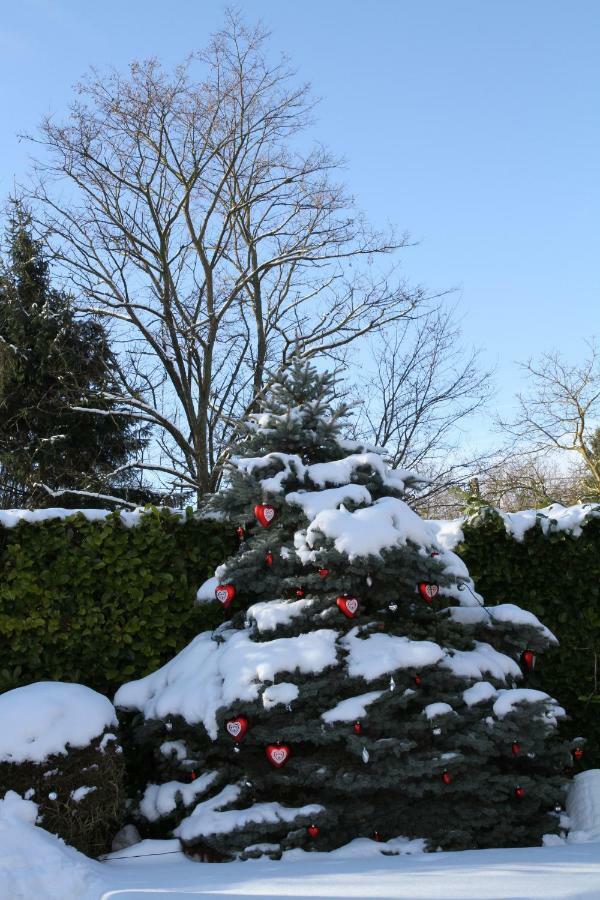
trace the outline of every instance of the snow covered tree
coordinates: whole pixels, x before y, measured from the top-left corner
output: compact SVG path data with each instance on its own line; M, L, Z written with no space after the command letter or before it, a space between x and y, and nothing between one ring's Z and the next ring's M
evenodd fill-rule
M243 426L227 487L210 501L209 509L226 515L239 532L240 548L199 591L199 600L222 603L225 620L214 632L202 633L165 667L118 690L116 704L135 713L139 739L154 747L155 777L142 794L138 811L150 834L173 833L190 849L209 859L279 853L293 847L329 850L357 838L424 838L429 849L530 845L556 830L570 748L558 738L555 725L564 712L548 695L523 686L539 652L557 641L535 616L509 603L486 609L459 557L444 549L434 523L422 520L401 498L406 487L419 484L413 472L388 469L378 449L352 444L341 437L347 407L335 401L335 378L298 363Z

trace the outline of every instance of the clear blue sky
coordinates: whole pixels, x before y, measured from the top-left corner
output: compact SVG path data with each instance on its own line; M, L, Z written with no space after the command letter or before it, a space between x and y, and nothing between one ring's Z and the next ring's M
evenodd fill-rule
M600 332L598 307L600 280L600 2L593 0L375 0L369 3L352 0L243 0L237 5L251 21L260 17L271 30L273 52L285 51L322 99L314 135L349 160L347 180L358 201L375 223L394 222L421 242L403 255L406 276L434 288L459 287L466 340L483 347L487 361L498 364L498 404L508 404L520 378L513 361L558 346L574 359L581 350L583 338ZM28 147L18 141L15 133L34 129L43 114L63 112L72 95L71 86L90 65L125 65L130 59L155 55L171 63L204 44L207 35L221 24L223 5L212 0L100 0L23 0L3 5L0 33L0 197L26 176Z

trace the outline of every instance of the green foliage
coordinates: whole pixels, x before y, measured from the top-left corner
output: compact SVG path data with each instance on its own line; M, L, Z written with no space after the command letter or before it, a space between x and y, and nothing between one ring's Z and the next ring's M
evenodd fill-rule
M126 527L117 512L102 521L91 522L80 513L66 519L50 519L36 524L22 523L11 529L0 529L0 692L39 680L78 681L110 696L121 683L144 675L166 662L200 631L214 627L223 618L217 604L198 605L193 602L197 588L232 549L232 530L218 523L189 516L184 522L167 510L148 509L135 527Z
M466 564L479 592L484 596L488 604L513 602L535 613L559 638L561 647L545 652L529 679L529 685L545 691L556 697L569 713L570 720L562 726L566 737L584 736L587 740L583 767L600 766L600 519L590 519L578 538L564 532L550 530L546 536L538 525L526 531L522 543L507 534L502 518L488 508L482 510L463 527L465 541L456 549Z

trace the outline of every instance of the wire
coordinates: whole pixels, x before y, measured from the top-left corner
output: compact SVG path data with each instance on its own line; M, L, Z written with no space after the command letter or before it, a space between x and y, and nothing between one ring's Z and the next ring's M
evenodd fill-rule
M178 854L183 854L183 848L178 849L178 850L153 853L132 854L125 856L116 856L107 854L98 858L98 861L103 862L121 859L127 859L140 858L152 856L160 856Z

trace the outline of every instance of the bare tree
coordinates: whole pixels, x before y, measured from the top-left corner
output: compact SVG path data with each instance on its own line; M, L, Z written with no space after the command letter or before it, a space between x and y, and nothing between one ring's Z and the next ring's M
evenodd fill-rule
M372 231L336 179L340 163L321 147L306 150L312 103L307 86L298 86L285 61L270 65L264 51L265 33L261 28L250 29L229 13L225 30L215 35L205 51L193 55L172 73L165 72L156 60L132 64L128 76L93 74L82 84L66 124L45 120L40 139L49 161L38 166L36 199L40 226L53 248L55 264L85 300L82 308L109 321L118 350L119 408L155 426L156 457L139 463L177 488L190 488L200 497L217 486L235 417L252 410L271 377L294 358L329 357L339 362L351 343L414 314L425 298L422 290L410 290L372 262L404 246L406 238Z
M481 484L480 493L482 500L505 511L516 511L531 508L541 508L556 502L568 506L578 501L581 495L581 473L577 467L570 467L567 471L555 462L544 457L518 456L495 468L486 475Z
M415 320L396 323L372 345L372 370L359 386L359 395L365 398L357 425L357 435L385 447L391 464L395 467L415 468L431 480L430 487L419 496L419 508L429 508L429 500L435 495L445 492L449 486L463 483L497 461L495 454L485 454L464 448L463 428L467 420L482 409L490 396L491 373L480 368L478 352L465 350L453 308L436 306Z
M546 353L537 361L531 360L520 365L530 380L528 391L517 395L520 411L512 422L501 421L500 426L516 439L522 452L535 455L565 452L577 454L588 474L587 485L596 492L600 491L600 458L595 451L594 438L600 419L600 358L596 342L587 342L588 356L577 364L568 364L558 352Z

